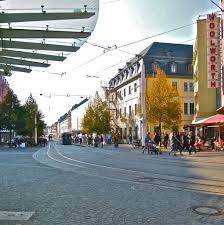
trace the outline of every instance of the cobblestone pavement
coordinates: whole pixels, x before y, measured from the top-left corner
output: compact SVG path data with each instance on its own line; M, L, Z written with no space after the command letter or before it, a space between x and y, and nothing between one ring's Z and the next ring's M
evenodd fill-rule
M124 149L83 147L77 146L63 146L56 143L51 143L45 148L41 148L38 152L36 149L10 150L0 151L0 211L13 211L34 212L33 216L27 221L4 221L0 219L0 225L22 225L62 225L158 225L224 225L224 178L223 174L224 164L224 156L220 155L191 157L186 156L182 157L169 156L165 153L161 155L151 155L143 154L138 150L131 150ZM219 214L207 215L193 211L198 206L209 206L219 210Z

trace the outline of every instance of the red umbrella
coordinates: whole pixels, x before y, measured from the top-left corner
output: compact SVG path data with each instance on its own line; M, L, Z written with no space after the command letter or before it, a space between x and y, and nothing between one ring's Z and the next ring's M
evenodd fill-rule
M222 114L219 114L212 116L199 121L193 124L201 124L205 125L216 124L224 124L224 115Z

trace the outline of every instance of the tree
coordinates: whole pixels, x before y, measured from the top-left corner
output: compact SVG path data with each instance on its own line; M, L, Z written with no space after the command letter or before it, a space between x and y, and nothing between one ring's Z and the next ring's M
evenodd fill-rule
M110 124L111 118L110 111L108 110L107 103L101 99L97 91L96 94L92 102L90 102L88 107L85 113L82 123L82 127L84 132L89 133L93 133L95 132L99 134L102 133L106 133L110 132L111 128Z
M161 135L161 129L162 127L166 129L168 129L176 127L180 124L182 112L181 108L181 104L179 96L177 90L174 89L169 82L164 71L159 68L157 68L156 73L156 77L152 80L152 84L149 91L146 96L146 118L150 123L159 125L160 137Z
M1 113L0 120L0 128L3 129L9 130L10 134L10 145L11 143L11 139L13 129L15 131L20 128L20 123L22 120L22 116L20 116L21 106L19 101L17 97L13 92L11 89L9 89L7 94L4 99L0 104L0 115Z
M39 136L43 134L44 133L44 129L46 126L46 125L43 120L44 117L42 113L38 110L38 106L36 100L30 95L27 100L24 106L24 116L26 119L25 126L23 132L23 134L28 136L30 137L34 137L35 123L35 116L37 119L37 132Z

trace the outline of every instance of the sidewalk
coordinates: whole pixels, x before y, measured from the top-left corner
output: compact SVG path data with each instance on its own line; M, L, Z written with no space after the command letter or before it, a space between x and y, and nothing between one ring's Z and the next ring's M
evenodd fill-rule
M0 152L11 151L11 152L14 151L27 151L31 152L32 151L36 151L40 149L41 148L40 146L32 147L27 147L23 148L19 147L14 148L16 147L10 147L7 145L0 145Z

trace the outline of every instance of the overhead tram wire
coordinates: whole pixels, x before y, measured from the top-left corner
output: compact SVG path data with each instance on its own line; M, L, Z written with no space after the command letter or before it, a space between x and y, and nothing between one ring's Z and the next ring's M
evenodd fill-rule
M105 68L104 68L96 73L95 74L96 76L100 76L99 73L100 73L107 70L119 65L119 64L123 63L128 62L134 58L132 57L133 58L128 58L119 62L117 62L117 63L112 65ZM183 41L177 44L183 44L190 41L196 40L197 38L192 38L194 39L189 39L185 41ZM198 38L202 38L204 36L199 36ZM142 56L140 55L139 55L140 57Z
M118 47L111 50L119 50L121 48L135 44L136 44L143 41L156 37L169 33L182 29L184 29L185 28L196 24L196 22L189 24L178 27L164 32L153 35L142 39L140 39L136 41L132 42L119 46L116 46ZM111 51L107 51L107 52L101 54L91 59L86 62L83 63L78 66L74 67L76 68L71 69L71 71L75 70L93 61L97 59L103 55ZM99 45L99 46L101 45L97 44L95 45ZM102 49L102 46L101 47Z
M196 24L196 22L189 24L178 27L164 32L157 34L141 39L140 39L136 41L131 42L123 45L121 45L117 47L118 49L128 46L139 43L140 42L156 37L172 32L188 27Z
M120 48L121 48L135 44L136 44L143 41L156 37L172 32L174 32L174 31L182 29L193 25L197 23L195 22L190 24L189 24L172 29L167 31L150 36L136 41L132 42L119 46L117 48L111 49L113 50L120 50ZM104 52L85 62L71 69L70 71L73 71L80 68L85 65L89 63L94 61L110 51L106 51L108 52ZM104 49L105 48L98 44L95 44L95 46L99 47ZM88 43L87 41L84 42Z
M86 43L95 47L98 47L104 49L105 51L109 51L116 50L124 53L133 55L137 55L137 54L126 51L125 50L117 49L117 46L116 45L107 47L105 46L94 43L92 43L87 40L86 42L85 40Z

